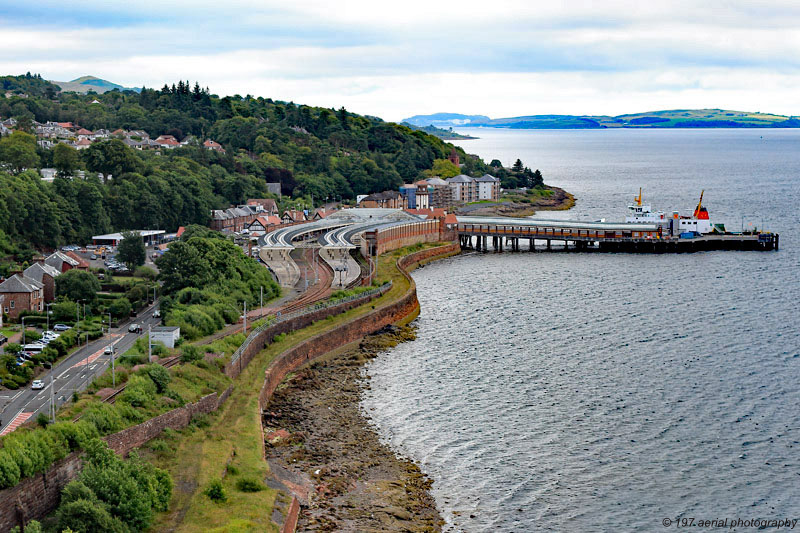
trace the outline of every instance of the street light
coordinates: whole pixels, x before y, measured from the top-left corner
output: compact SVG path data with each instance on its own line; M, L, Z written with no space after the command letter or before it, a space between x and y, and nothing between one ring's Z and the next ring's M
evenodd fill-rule
M27 318L28 317L23 317L21 318L22 326L22 335L23 347L26 343L26 339L25 335L26 331L25 324L25 318Z
M50 307L52 304L52 302L50 303L45 304L47 308L47 325L46 330L49 331L49 323L50 311Z

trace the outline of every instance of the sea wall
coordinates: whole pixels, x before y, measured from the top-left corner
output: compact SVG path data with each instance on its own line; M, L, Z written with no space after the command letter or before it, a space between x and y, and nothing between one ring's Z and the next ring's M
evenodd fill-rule
M456 254L460 252L459 243L450 243L443 246L423 250L404 256L396 263L411 284L405 294L394 302L378 308L367 314L353 319L332 330L321 333L290 348L276 357L265 372L265 380L259 395L259 404L262 410L265 409L274 391L286 375L312 360L340 347L358 340L387 326L401 321L419 309L415 283L407 273L418 265L432 259Z
M74 452L54 463L47 471L25 479L13 487L0 491L0 532L7 532L15 526L22 526L31 520L41 520L57 507L63 487L80 473L82 466L81 452ZM231 386L222 395L210 394L193 403L177 408L137 425L104 437L111 449L122 455L126 455L135 448L139 447L158 435L166 428L180 429L188 425L195 416L215 411L233 391Z

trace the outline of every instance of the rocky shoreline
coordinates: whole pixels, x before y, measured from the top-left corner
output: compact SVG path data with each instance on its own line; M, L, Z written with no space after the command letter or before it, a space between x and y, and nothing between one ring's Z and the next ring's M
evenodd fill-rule
M381 442L377 433L360 410L361 391L366 386L360 372L365 362L401 342L414 338L413 327L390 327L363 340L359 346L312 363L287 379L274 394L264 417L267 458L278 485L298 495L304 505L297 530L310 531L400 531L424 532L441 531L443 522L430 491L432 481L410 460L398 457L390 448Z

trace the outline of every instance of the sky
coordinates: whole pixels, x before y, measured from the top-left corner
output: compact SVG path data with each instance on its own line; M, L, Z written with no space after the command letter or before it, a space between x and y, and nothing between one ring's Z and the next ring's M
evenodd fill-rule
M264 0L187 1L1 0L0 13L0 74L40 73L46 79L66 81L89 74L126 86L160 87L180 80L198 81L219 96L241 94L350 110L396 121L417 114L448 112L488 115L493 118L534 114L619 114L665 109L710 107L800 116L800 2L779 0L636 1L440 0L297 0L292 2Z

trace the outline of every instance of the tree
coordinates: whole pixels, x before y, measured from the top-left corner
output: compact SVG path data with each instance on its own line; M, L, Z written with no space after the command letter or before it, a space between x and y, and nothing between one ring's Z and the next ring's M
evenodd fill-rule
M144 264L146 257L146 249L139 233L135 232L126 231L122 233L123 239L119 244L117 257L121 261L132 271L136 267Z
M104 183L107 182L109 176L118 177L125 173L132 172L137 172L141 166L141 162L132 149L127 146L119 139L112 139L110 140L92 144L88 149L84 150L84 159L89 170L95 172L102 174Z
M524 168L524 166L520 159L517 159L513 165L511 170L518 173L523 172Z
M39 157L36 152L36 140L33 135L19 131L15 131L10 135L0 139L0 162L4 163L14 171L12 172L19 173L28 168L35 168L39 165L40 161Z
M502 168L503 166L500 160L496 159L494 159L490 162L489 166L493 167L494 168ZM521 165L521 160L520 163Z
M122 297L114 300L110 305L108 309L112 316L117 318L128 317L132 309L131 303L126 297Z
M74 301L82 300L91 301L95 299L97 293L100 289L100 284L96 277L88 272L76 269L72 269L63 273L55 278L56 292L56 296L62 296Z
M437 176L443 179L451 178L460 174L460 168L448 159L435 159L433 165L433 169L425 171L425 175L429 177Z
M58 172L59 175L63 177L68 177L73 175L74 171L80 168L80 157L77 150L63 143L58 143L53 149L53 163Z

